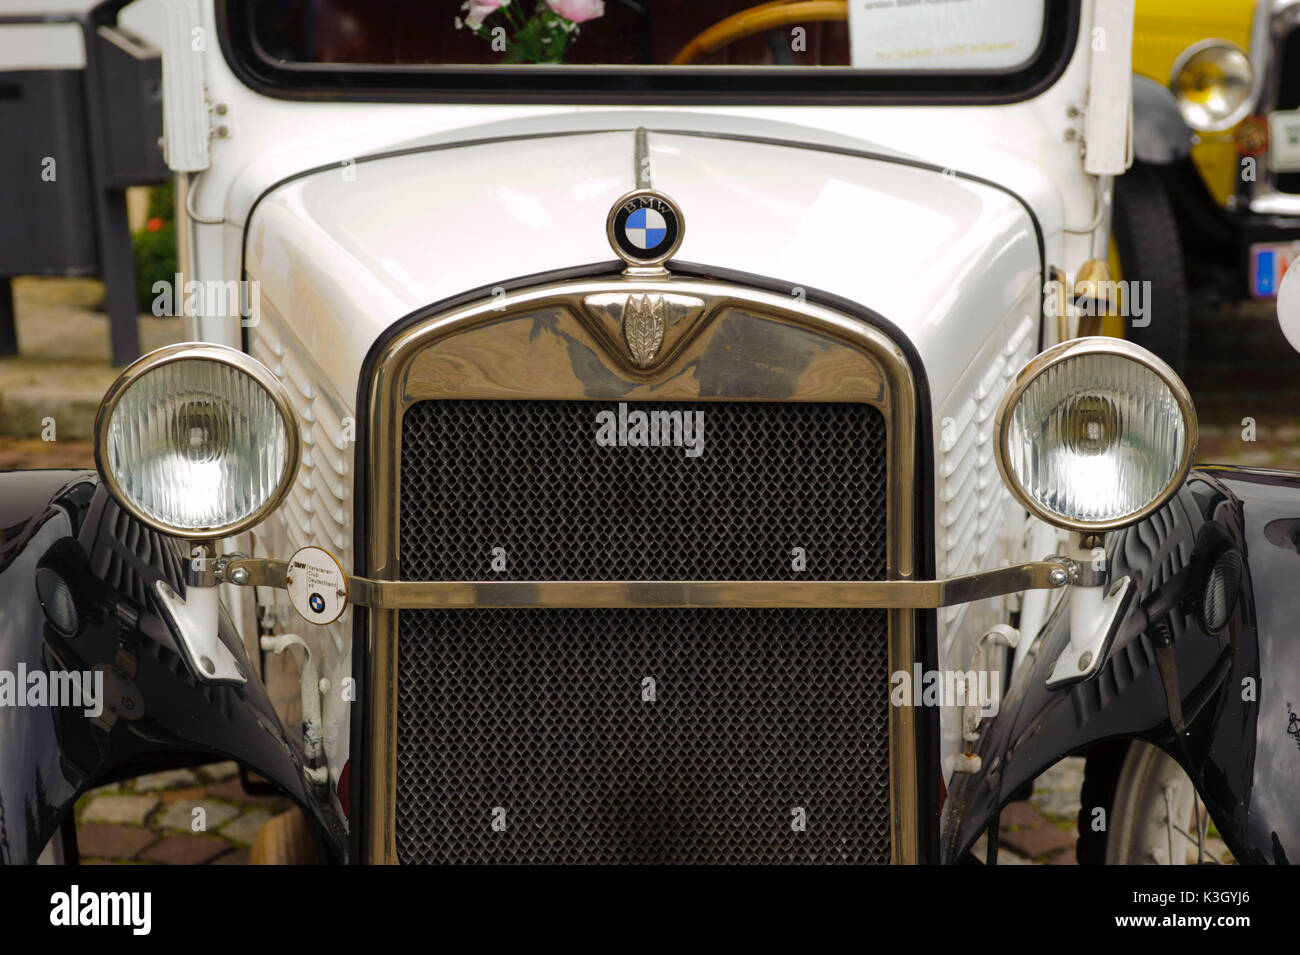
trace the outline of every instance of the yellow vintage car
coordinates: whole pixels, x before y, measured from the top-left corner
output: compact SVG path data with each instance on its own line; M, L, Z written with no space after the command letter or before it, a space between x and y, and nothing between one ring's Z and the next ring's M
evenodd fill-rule
M1142 328L1131 322L1126 334L1181 368L1186 353L1189 298L1272 298L1300 240L1300 61L1300 1L1286 0L1137 0L1133 48L1135 165L1116 182L1111 265L1125 280L1150 280L1151 318Z
M1189 3L1184 0L1138 0L1136 5L1133 56L1133 71L1166 86L1172 85L1188 58L1188 51L1206 50L1216 40L1225 41L1244 53L1250 48L1250 30L1256 0L1204 0ZM1236 190L1239 158L1235 132L1240 123L1221 131L1201 131L1192 150L1192 158L1212 196L1221 205L1226 206ZM1196 92L1192 87L1196 77L1189 75L1185 77L1189 105L1206 103L1212 96L1212 77L1206 76Z

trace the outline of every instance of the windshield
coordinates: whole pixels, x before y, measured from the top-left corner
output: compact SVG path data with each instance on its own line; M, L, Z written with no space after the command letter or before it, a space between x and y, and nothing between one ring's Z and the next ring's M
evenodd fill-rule
M1031 68L1054 52L1058 61L1073 35L1075 4L1054 4L1050 14L1046 0L778 0L756 4L743 0L295 0L227 0L225 29L236 57L258 77L276 77L279 82L358 88L400 75L399 86L415 88L410 74L550 77L569 75L569 80L543 79L539 88L574 88L574 75L623 74L615 85L642 90L692 88L681 76L709 77L735 92L757 87L748 78L774 77L787 84L797 78L841 76L840 91L872 87L873 77L921 79L916 89L957 87L952 78L1001 77L1044 72ZM456 88L475 89L462 79Z

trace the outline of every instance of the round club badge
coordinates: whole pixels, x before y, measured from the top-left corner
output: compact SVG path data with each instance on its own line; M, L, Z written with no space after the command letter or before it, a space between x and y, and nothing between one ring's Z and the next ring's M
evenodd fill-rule
M296 551L289 559L286 571L286 588L291 605L307 621L321 625L333 622L342 614L348 603L348 587L347 576L339 562L329 551L308 545Z
M684 220L677 205L664 194L651 189L638 189L621 197L612 208L607 221L608 238L616 254L631 266L644 267L658 266L667 261L677 250L684 236Z

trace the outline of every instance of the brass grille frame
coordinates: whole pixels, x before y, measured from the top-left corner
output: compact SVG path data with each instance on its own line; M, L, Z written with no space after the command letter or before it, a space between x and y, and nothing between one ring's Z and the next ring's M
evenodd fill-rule
M366 433L364 464L369 491L365 501L367 575L379 581L398 581L402 422L407 409L418 402L437 399L670 401L861 402L877 408L886 421L886 580L914 580L918 386L904 351L879 328L804 299L706 279L625 274L539 285L450 308L402 331L376 351L366 397L373 419ZM397 863L396 812L398 633L396 610L370 609L367 613L367 684L362 690L366 717L364 801L359 844L363 862ZM639 368L610 333L607 310L587 303L640 295L689 297L703 302L703 311L684 324L670 358L651 369ZM889 730L891 862L905 864L919 860L917 725L911 708L890 706ZM889 609L889 671L909 670L918 657L916 611ZM704 369L726 349L727 375L713 377ZM779 585L797 591L799 582Z

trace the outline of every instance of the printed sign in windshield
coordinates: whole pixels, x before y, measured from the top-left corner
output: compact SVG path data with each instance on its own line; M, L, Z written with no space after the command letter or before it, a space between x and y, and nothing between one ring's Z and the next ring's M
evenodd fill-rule
M849 19L852 65L865 69L969 70L1014 68L1032 59L1041 42L1046 0L849 0Z

